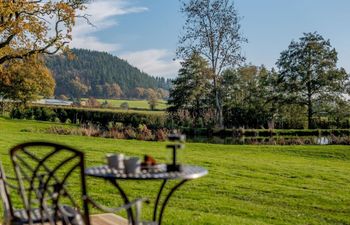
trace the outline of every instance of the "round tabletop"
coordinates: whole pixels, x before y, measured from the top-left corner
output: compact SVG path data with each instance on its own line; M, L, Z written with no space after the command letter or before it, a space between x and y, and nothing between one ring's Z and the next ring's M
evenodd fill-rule
M89 168L85 170L85 175L90 176L97 177L107 179L142 180L154 180L177 179L196 179L201 177L207 175L208 171L202 167L196 166L186 165L182 165L182 170L178 172L166 172L166 165L161 165L156 167L149 170L143 170L139 173L135 173L127 174L122 170L118 170L110 168L106 165L101 165L103 166L98 166Z

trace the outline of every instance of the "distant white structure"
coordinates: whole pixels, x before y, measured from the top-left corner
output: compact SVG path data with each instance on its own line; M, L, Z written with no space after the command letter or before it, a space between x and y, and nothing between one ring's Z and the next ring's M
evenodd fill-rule
M68 101L56 99L40 99L42 100L35 101L32 103L37 104L49 105L64 106L71 106L73 105L73 101Z

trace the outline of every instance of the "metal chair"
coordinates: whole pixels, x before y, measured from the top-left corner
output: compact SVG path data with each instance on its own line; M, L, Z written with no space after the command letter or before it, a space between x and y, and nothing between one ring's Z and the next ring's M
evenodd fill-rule
M18 145L14 147L10 150L10 156L14 168L15 178L6 177L0 162L0 193L3 201L4 215L4 224L18 225L27 224L47 224L54 225L58 224L69 225L91 225L89 214L89 204L103 211L116 213L124 209L128 210L129 219L132 225L139 225L137 219L141 209L141 203L146 199L138 199L120 207L112 209L98 204L88 197L86 184L84 158L84 153L69 147L57 144L42 142L31 142ZM131 208L136 204L136 219L132 217ZM18 194L21 201L13 202L12 195ZM76 184L78 179L79 186L72 189L69 185L70 181ZM9 192L13 190L16 192Z

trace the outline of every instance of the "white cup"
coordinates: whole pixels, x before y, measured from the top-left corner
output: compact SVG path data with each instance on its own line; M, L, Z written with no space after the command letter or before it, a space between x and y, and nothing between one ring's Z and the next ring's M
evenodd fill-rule
M124 154L108 154L106 155L107 161L107 163L110 168L117 169L117 170L124 169Z
M141 164L141 160L137 157L132 157L124 159L125 173L128 174L132 173L137 174L135 173L140 173Z

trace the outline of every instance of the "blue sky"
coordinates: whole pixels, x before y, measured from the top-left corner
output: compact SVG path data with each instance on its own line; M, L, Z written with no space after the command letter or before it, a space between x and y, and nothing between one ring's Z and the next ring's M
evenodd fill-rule
M179 12L180 6L179 0L94 0L86 11L91 15L90 20L95 26L90 26L79 20L74 30L72 47L85 48L102 51L106 51L125 59L142 70L154 76L163 76L169 78L175 77L179 68L179 61L174 61L175 54L178 38L182 31L182 27L185 17ZM350 73L350 0L234 0L237 11L242 18L241 23L243 35L248 39L248 43L242 46L242 52L247 58L246 63L251 63L257 65L263 64L270 68L274 67L281 51L285 50L293 39L297 40L305 32L319 32L324 38L329 39L338 52L339 66L346 68Z

